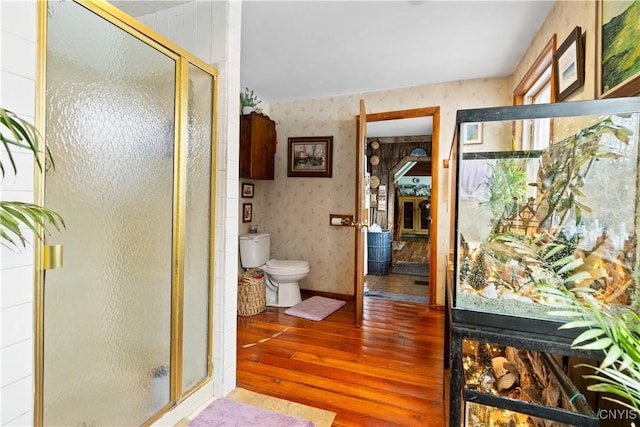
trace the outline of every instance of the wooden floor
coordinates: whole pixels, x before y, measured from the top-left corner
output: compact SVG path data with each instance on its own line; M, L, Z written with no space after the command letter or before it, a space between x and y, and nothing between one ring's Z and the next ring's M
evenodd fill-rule
M353 326L354 308L352 301L319 323L285 315L283 308L267 307L266 311L255 316L238 318L237 386L253 391L336 412L334 426L405 426L444 427L443 392L443 342L444 314L439 311L429 311L423 304L368 297L364 298L364 322L361 329Z
M413 238L406 237L401 241L405 243L401 250L394 250L393 257L395 262L399 261L421 263L429 262L429 240L424 236L419 237L411 237Z
M425 297L429 297L429 287L419 283L425 283L425 277L421 276L417 276L397 274L388 274L386 275L369 275L365 276L364 287L364 291L378 291L396 294L416 296Z

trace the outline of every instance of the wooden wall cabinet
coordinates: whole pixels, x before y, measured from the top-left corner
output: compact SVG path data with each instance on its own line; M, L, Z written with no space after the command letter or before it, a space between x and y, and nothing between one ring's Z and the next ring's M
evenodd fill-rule
M253 111L252 113L241 116L240 135L240 150L239 169L240 177L259 180L274 180L274 162L276 138L275 126L275 122L265 115Z
M427 200L427 196L399 196L400 218L400 239L404 235L410 234L413 235L429 235L430 219L429 212L420 208L420 202Z

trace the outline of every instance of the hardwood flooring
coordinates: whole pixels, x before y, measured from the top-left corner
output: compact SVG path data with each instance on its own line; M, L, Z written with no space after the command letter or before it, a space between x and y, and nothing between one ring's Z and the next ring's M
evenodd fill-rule
M365 276L364 287L365 292L369 290L374 291L379 291L405 295L428 297L429 295L429 286L425 285L416 284L416 282L423 282L429 278L418 276L396 274L380 275L369 275Z
M424 263L429 262L429 250L430 246L429 241L424 235L420 237L404 237L402 241L405 243L401 250L394 250L393 257L394 262L401 261L407 262Z
M322 321L316 322L286 315L283 308L268 307L263 313L249 317L238 317L237 370L237 386L253 391L338 413L332 426L407 426L438 427L445 426L443 370L444 320L443 312L430 310L423 304L370 297L364 297L364 325L360 328L354 327L354 306L352 301Z
M398 294L429 297L429 286L424 285L425 281L428 283L428 277L389 273L386 275L368 275L365 277L364 290L380 291ZM429 243L425 236L413 238L406 238L402 241L404 244L401 250L394 250L394 262L400 261L405 262L428 263L429 259ZM416 284L420 282L424 284Z

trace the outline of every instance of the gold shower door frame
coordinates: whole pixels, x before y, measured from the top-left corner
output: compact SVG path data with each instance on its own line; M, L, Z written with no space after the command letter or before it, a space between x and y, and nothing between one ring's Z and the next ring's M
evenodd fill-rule
M143 423L151 424L211 380L213 372L212 362L213 332L213 305L215 207L216 153L218 74L217 70L106 2L87 0L73 0L78 4L141 41L176 61L175 80L174 142L172 231L171 256L172 260L171 279L170 386L169 401L161 410ZM208 297L208 320L207 373L205 378L187 390L182 390L184 297L185 221L187 139L189 67L194 66L212 77L211 157L210 176ZM35 385L34 408L34 425L39 426L44 424L44 322L45 244L35 240L35 266L34 371ZM37 127L43 136L46 124L46 76L48 0L37 1L38 25L36 109L35 119ZM35 186L35 204L45 204L45 173L36 169ZM42 151L39 156L44 165L44 156Z

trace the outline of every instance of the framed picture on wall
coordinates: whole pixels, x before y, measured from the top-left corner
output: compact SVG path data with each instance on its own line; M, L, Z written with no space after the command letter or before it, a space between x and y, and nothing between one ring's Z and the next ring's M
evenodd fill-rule
M463 123L461 131L462 131L462 138L463 144L482 144L482 123L475 122L477 123Z
M640 10L640 0L627 1L605 0L598 0L596 7L596 98L603 98L633 96L640 93L640 50L636 32L630 30L637 27Z
M327 136L325 137L296 137L288 138L288 156L287 177L332 177L332 150L333 136Z
M242 197L245 198L253 198L254 196L254 184L250 183L243 183L242 186Z
M553 55L554 70L556 83L555 88L555 101L558 102L563 100L584 84L584 53L582 39L582 32L581 27L577 26L557 50Z
M243 206L242 213L242 222L244 223L253 221L252 220L252 204L250 203L245 203L241 206Z

